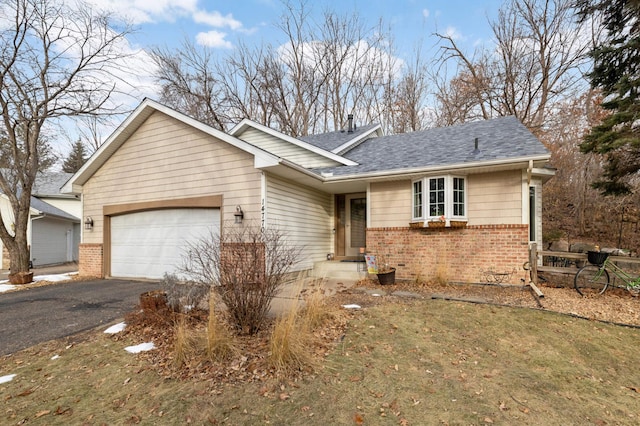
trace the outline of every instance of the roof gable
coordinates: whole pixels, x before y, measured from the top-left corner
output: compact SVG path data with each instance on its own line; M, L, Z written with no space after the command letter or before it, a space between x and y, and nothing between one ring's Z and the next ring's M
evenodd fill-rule
M360 127L350 131L345 131L344 129L337 131L300 137L300 139L336 154L341 155L356 146L360 143L368 138L382 136L381 126L378 124L372 124Z
M229 132L233 136L245 140L244 133L256 134L250 130L254 129L268 136L273 143L263 147L268 151L287 159L304 167L314 167L305 165L304 156L313 161L322 161L317 157L321 157L325 162L328 160L338 165L352 166L357 164L356 163L324 148L307 142L302 138L296 138L292 137L248 119L244 119ZM250 142L260 143L257 138L253 137Z
M67 182L61 190L66 193L80 193L82 185L87 182L90 178L156 110L192 127L227 143L253 155L256 168L271 165L277 165L279 161L278 157L250 144L174 110L150 99L145 99L107 139L82 167Z

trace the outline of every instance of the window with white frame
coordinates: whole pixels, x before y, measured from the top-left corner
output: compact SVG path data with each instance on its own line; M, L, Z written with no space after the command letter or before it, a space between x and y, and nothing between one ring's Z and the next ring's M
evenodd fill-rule
M438 218L443 216L448 219L466 219L466 178L454 176L439 176L437 177L428 177L413 181L412 186L413 203L412 204L412 218L415 220L426 220Z

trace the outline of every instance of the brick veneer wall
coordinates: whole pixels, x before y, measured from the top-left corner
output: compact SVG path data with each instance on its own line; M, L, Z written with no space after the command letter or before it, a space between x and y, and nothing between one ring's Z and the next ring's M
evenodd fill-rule
M79 275L82 276L98 277L103 278L103 245L98 243L83 243L79 245Z
M396 278L403 279L427 281L434 280L445 280L455 282L483 282L483 271L490 270L498 272L515 272L510 279L510 283L517 284L524 275L522 266L528 259L528 242L529 238L528 225L483 225L458 228L429 229L425 228L415 229L402 227L392 228L367 228L367 251L378 256L383 255L390 266L396 267Z

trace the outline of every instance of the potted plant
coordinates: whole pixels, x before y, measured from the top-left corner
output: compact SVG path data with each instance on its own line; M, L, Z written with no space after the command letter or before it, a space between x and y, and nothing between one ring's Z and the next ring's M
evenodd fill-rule
M433 228L444 228L446 225L446 219L444 215L442 215L438 218L429 220L428 225L428 227Z
M384 255L380 255L376 256L372 255L365 255L365 259L367 264L368 273L377 275L378 280L381 285L387 285L395 283L395 275L396 269L392 267L388 264Z

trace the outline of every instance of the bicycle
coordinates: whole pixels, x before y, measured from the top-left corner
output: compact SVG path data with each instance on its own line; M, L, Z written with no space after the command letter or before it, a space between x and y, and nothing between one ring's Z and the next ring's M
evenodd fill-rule
M587 251L588 263L577 272L574 279L574 286L577 292L582 296L589 295L604 294L610 283L610 272L625 283L624 288L635 294L640 290L640 277L635 278L621 268L609 259L609 253L592 251Z

